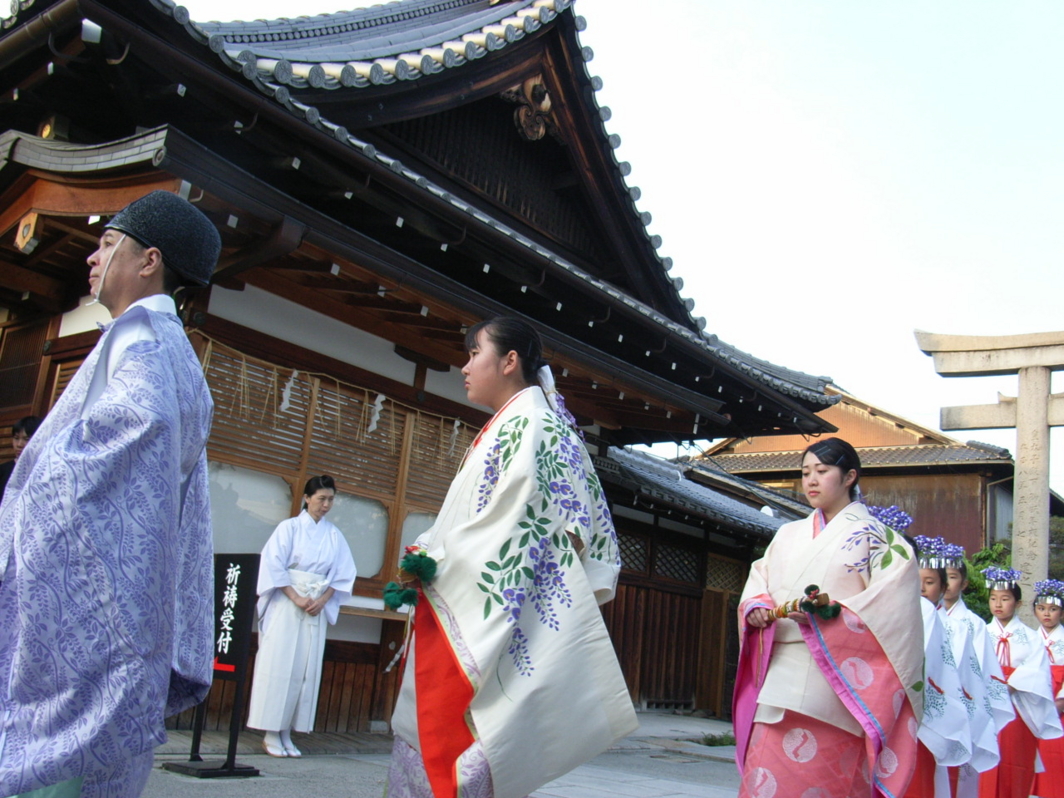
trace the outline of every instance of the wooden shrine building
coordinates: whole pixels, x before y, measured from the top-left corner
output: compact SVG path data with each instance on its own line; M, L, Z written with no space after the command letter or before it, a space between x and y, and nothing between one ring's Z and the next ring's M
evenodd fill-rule
M185 302L182 314L215 396L216 414L209 449L216 550L255 553L278 521L294 513L306 475L331 473L341 488L332 518L347 536L359 567L356 592L328 641L318 726L331 731L387 728L397 672L384 673L402 637L402 617L384 610L380 597L403 545L430 525L458 462L486 414L466 401L460 376L465 328L498 312L521 315L541 329L560 388L604 466L613 447L658 441L826 432L834 428L816 413L831 404L824 381L758 360L708 335L653 237L610 132L580 36L584 23L563 0L408 0L337 14L257 22L197 23L169 0L21 0L0 32L0 448L17 417L47 412L95 341L104 311L87 305L86 260L101 232L101 221L152 189L173 190L198 205L218 227L224 244L212 287ZM680 530L668 529L666 503L641 504L649 472L630 462L605 479L622 534L642 542L627 547L623 600L606 610L635 701L721 706L721 690L691 677L724 642L719 624L704 623L706 575L725 562L733 584L765 526L703 501ZM210 700L213 719L232 697L217 689ZM656 658L649 677L647 659L625 650L638 643ZM679 595L686 608L671 617Z

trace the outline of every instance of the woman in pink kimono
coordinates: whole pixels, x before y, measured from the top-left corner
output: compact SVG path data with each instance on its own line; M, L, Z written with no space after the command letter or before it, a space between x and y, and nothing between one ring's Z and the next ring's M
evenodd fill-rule
M736 686L734 714L738 764L743 776L740 797L838 798L903 795L912 774L917 752L917 733L923 705L923 638L911 630L921 628L918 566L911 548L897 531L875 519L859 500L860 461L851 444L833 437L810 445L801 461L803 490L814 510L807 518L781 526L764 557L753 565L739 608L743 646ZM841 611L832 619L797 609L797 600L817 586Z

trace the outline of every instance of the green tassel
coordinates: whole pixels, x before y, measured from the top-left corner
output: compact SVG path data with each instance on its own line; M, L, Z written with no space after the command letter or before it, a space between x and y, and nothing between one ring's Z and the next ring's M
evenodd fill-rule
M830 602L832 603L817 608L816 613L819 617L828 620L835 618L841 613L842 605L836 602Z
M416 606L418 599L418 593L416 589L410 588L404 588L399 584L395 582L390 582L386 584L383 593L383 599L386 607L392 610L397 610L404 605Z
M400 560L400 568L407 573L419 579L422 584L429 584L435 577L437 570L437 563L435 559L427 555L414 553L408 553Z

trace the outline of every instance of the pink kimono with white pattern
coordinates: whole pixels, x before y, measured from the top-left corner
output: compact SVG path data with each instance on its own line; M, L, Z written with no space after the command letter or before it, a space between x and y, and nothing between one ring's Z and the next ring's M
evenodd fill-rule
M734 717L737 741L737 763L743 771L756 722L761 730L755 744L773 724L808 717L832 733L864 740L865 759L859 770L868 781L865 787L809 781L816 795L854 795L897 796L903 794L915 766L916 734L923 707L923 638L917 564L908 543L872 518L863 504L854 502L824 526L821 512L781 527L763 558L753 564L739 610L743 646L735 692ZM803 773L815 765L815 742L791 751L785 739L773 773L744 774L744 782L760 785L746 793L763 797L802 794ZM827 621L807 614L808 624L784 618L761 630L745 624L746 615L755 607L771 608L803 595L809 585L816 585L844 607L839 617ZM760 770L766 771L765 758L759 754ZM804 736L812 736L808 728L795 729ZM831 758L822 740L818 748Z

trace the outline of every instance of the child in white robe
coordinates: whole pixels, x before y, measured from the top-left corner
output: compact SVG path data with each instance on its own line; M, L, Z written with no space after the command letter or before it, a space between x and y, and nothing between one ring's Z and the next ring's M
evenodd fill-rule
M1061 619L1064 612L1064 582L1056 580L1044 580L1035 583L1036 597L1034 603L1035 615L1039 622L1038 638L1045 649L1050 665L1053 684L1052 691L1056 699L1058 713L1064 708L1064 629L1061 625ZM1064 798L1064 737L1039 741L1039 752L1045 771L1036 775L1034 793L1041 798Z
M949 798L950 792L947 767L965 764L971 760L973 747L972 738L974 708L962 687L949 634L942 619L937 611L948 583L943 552L946 542L941 538L917 536L913 542L918 555L920 569L925 658L924 712L918 732L919 747L915 772L905 798Z
M1022 596L1019 584L1020 572L991 567L984 570L990 592L990 609L994 618L986 626L994 644L1018 717L999 734L1000 762L998 766L982 774L980 781L980 798L1010 798L1029 795L1033 787L1038 739L1053 739L1064 734L1054 700L1048 659L1036 631L1022 623L1015 614Z

